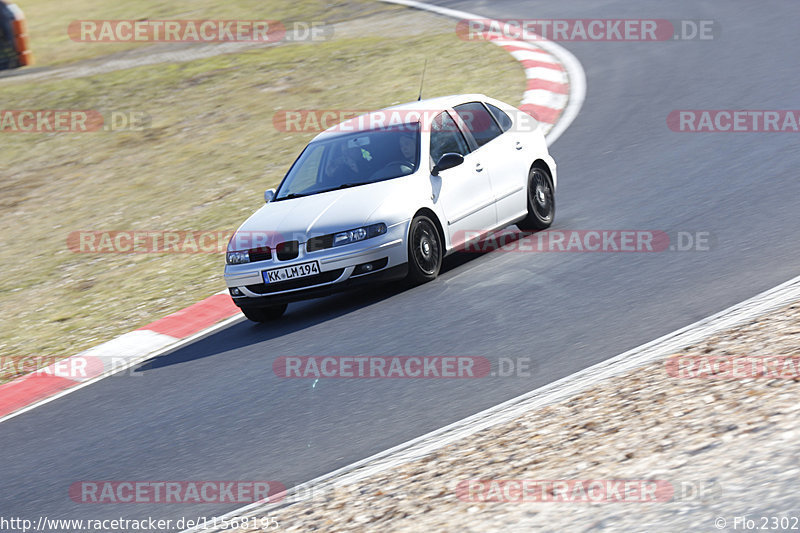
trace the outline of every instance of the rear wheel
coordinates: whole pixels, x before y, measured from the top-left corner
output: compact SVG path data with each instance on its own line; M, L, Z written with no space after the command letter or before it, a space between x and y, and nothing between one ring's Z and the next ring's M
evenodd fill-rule
M543 168L537 167L534 167L529 171L527 193L528 216L516 225L522 230L539 230L548 228L553 222L555 211L555 202L552 181L548 171Z
M243 308L242 311L246 318L252 321L261 323L273 321L279 319L284 313L287 308L288 304L284 303L285 304L274 305L269 307L259 308Z
M423 215L419 215L413 219L409 230L408 247L408 261L409 265L408 280L414 284L418 284L433 280L437 277L441 267L443 254L441 241L436 226L431 219Z

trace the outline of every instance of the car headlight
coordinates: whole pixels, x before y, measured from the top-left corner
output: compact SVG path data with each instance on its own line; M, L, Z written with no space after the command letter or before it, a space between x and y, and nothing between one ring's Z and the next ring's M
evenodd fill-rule
M386 224L382 223L372 225L334 234L332 246L338 246L361 241L370 238L385 234L387 230Z
M249 251L236 251L232 252L226 252L226 261L228 265L250 263Z

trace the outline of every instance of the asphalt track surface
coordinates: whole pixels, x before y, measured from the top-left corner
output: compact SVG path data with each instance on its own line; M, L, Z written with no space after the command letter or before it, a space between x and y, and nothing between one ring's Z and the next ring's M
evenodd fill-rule
M800 72L794 66L800 44L795 22L799 7L789 2L603 2L584 1L565 3L508 1L438 2L444 6L498 18L631 18L714 19L723 31L714 41L563 43L584 64L589 92L579 117L551 149L560 166L555 229L645 229L711 232L712 251L645 253L462 254L451 259L439 280L407 291L392 287L291 305L282 323L262 326L243 321L126 374L104 380L0 425L0 516L66 518L168 518L208 516L233 510L237 505L156 504L88 505L71 502L67 490L73 482L84 480L278 480L289 486L331 471L563 377L716 312L796 276L800 270L800 242L797 238L800 191L798 133L679 133L668 130L665 117L675 109L796 109ZM280 380L271 373L274 357L293 355L465 355L531 358L531 377L460 380L326 380Z

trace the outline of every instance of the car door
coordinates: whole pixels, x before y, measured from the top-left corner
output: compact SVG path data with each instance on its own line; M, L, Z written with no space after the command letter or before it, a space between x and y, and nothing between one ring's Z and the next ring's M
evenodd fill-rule
M528 173L531 165L530 154L533 144L530 138L530 134L521 126L515 129L513 121L506 111L485 101L486 106L496 120L503 133L497 139L498 144L497 149L501 158L505 162L506 166L502 173L491 172L493 183L496 194L498 216L499 222L504 223L518 218L527 214L527 189Z
M487 168L495 198L498 223L504 225L524 215L526 211L525 190L527 173L522 164L522 148L511 130L511 118L495 107L500 114L494 116L483 102L470 102L456 106L454 110L464 122L478 147L476 153L480 154ZM505 121L497 120L505 117Z
M459 153L465 158L461 165L442 171L436 176L431 176L434 193L433 203L440 203L446 219L443 223L453 246L459 246L466 240L495 226L497 222L494 198L490 179L482 160L483 156L470 150L470 146L453 117L446 111L436 116L431 124L430 145L430 158L434 165L444 153Z

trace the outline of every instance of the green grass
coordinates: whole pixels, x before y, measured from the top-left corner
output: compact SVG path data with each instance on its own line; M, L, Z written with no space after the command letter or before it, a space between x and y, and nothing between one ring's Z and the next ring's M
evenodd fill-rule
M464 92L482 92L516 104L524 89L524 74L516 61L500 48L486 43L461 41L446 24L440 34L398 38L376 36L334 40L323 44L279 46L183 63L156 65L72 80L5 83L2 89L3 109L98 109L105 115L114 110L149 113L153 124L144 131L46 134L2 133L4 170L0 174L0 224L3 228L0 261L5 272L0 282L0 353L5 357L70 355L153 321L223 289L221 254L79 254L67 249L66 237L75 230L232 230L263 203L263 190L278 183L294 159L315 133L287 134L274 129L272 119L277 109L372 109L416 99L420 64L428 57L425 93L427 97Z

